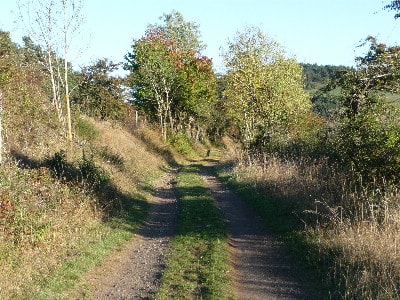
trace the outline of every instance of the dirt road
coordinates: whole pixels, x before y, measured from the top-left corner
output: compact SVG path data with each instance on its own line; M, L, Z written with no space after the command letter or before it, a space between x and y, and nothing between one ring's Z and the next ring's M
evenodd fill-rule
M235 292L238 299L311 299L306 293L296 274L293 261L283 246L265 226L263 222L257 217L255 212L248 208L239 197L222 184L210 173L211 165L202 167L202 173L206 186L210 190L217 201L218 206L227 222L230 236L229 241L229 251L235 285ZM164 267L164 258L168 250L168 243L173 236L177 226L178 205L175 193L171 182L173 175L169 174L159 180L156 184L156 192L152 201L152 208L146 225L141 229L136 238L122 251L91 272L87 277L87 284L91 287L90 291L92 299L151 299L157 289Z
M206 186L212 193L227 222L230 236L229 241L229 248L231 264L234 271L235 293L239 299L312 299L306 292L299 280L298 270L294 267L295 263L283 245L266 227L260 218L235 194L211 175L210 166L202 168L202 175L205 180Z

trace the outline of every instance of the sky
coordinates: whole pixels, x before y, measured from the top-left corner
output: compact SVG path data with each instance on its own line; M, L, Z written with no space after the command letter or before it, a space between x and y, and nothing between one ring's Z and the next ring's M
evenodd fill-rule
M354 57L365 51L357 47L368 35L377 37L378 41L390 45L400 44L400 20L394 20L394 13L382 9L391 0L201 0L104 0L84 0L85 6L84 12L85 22L81 25L82 34L79 38L79 53L73 61L80 66L90 64L101 58L107 58L115 62L124 61L124 55L129 51L133 40L143 36L148 24L160 23L160 17L175 10L181 13L186 21L198 23L201 34L201 40L208 46L203 53L213 59L215 71L223 70L222 50L227 48L227 40L232 40L237 32L242 30L247 26L257 26L268 36L281 44L289 57L295 57L298 62L326 65L354 65ZM22 44L21 37L25 34L16 23L18 10L15 0L0 0L0 30L9 31L15 43Z

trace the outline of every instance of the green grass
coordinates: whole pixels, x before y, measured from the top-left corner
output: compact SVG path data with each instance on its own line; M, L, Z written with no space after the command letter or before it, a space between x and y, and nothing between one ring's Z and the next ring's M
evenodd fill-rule
M84 248L85 250L75 257L63 262L60 268L59 268L38 285L42 287L35 294L31 296L31 299L67 299L67 296L61 296L64 292L75 287L75 286L82 276L103 259L111 252L128 240L132 238L133 234L130 232L122 228L115 228L111 230L104 225L99 230L103 232L103 237L100 237L98 241L91 240ZM79 292L88 295L89 286L81 286Z
M52 273L36 284L39 288L35 293L30 296L31 299L67 299L68 290L74 289L83 295L89 295L89 288L86 284L80 285L78 284L84 274L96 265L101 263L106 256L120 247L125 243L134 237L134 234L144 219L147 214L148 204L143 195L138 194L134 195L121 195L121 205L124 205L123 210L116 215L112 217L95 229L92 235L86 235L87 239L80 248L71 253L70 258L63 261L61 265Z
M225 227L213 198L205 187L202 179L198 174L200 165L191 165L183 168L177 177L177 190L180 198L179 221L179 228L177 236L171 242L172 249L167 262L167 266L162 279L161 286L155 298L160 299L233 299L232 282L229 277L229 267Z

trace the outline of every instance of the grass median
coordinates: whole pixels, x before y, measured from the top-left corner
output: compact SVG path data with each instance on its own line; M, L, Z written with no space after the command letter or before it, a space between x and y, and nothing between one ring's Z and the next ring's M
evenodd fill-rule
M232 288L232 282L229 277L229 267L226 230L219 211L215 205L215 200L204 186L203 179L198 175L201 165L191 165L183 168L177 177L176 182L177 191L180 199L179 220L179 228L178 233L171 243L172 250L167 262L167 266L162 279L161 286L155 299L233 299Z

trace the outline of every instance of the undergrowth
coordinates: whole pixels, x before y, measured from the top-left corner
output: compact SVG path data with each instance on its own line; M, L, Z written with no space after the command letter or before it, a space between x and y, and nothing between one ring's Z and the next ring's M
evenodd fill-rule
M7 155L7 160L0 169L0 273L5 275L0 282L0 299L55 299L68 298L69 292L80 280L83 274L132 237L147 214L149 193L151 181L160 175L167 162L157 153L146 151L146 144L119 127L103 122L85 119L89 127L93 126L99 134L92 140L82 145L71 144L62 151L57 147L52 148L54 152L42 157L40 152L31 156L32 149L26 152L18 147ZM86 287L78 292L84 296L87 292Z

